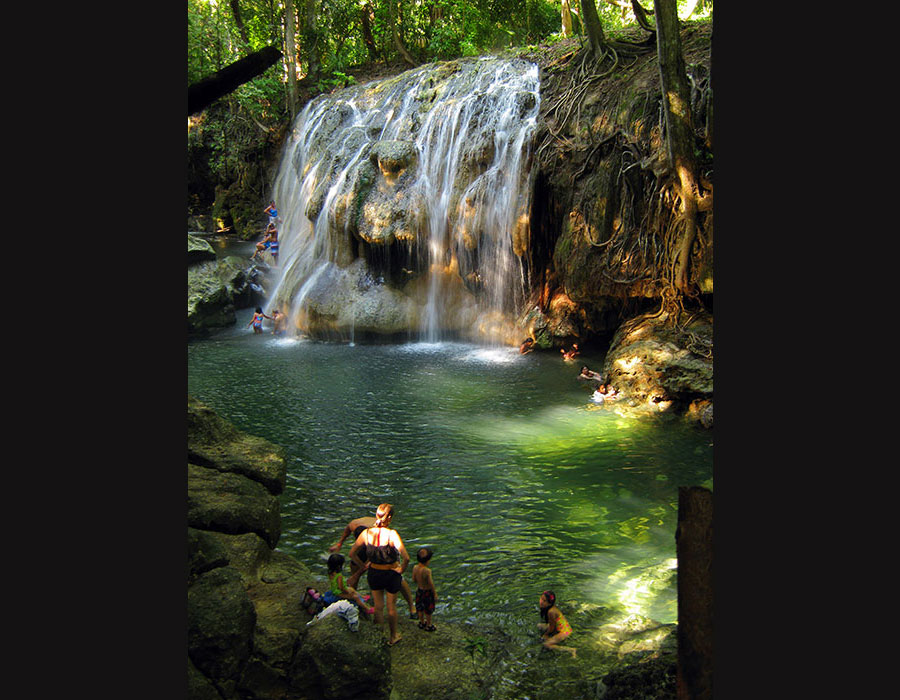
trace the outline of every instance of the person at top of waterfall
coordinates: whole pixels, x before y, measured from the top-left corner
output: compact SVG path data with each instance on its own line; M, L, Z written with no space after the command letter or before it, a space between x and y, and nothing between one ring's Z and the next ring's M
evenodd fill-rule
M533 338L527 337L520 346L519 351L522 355L532 351L534 348L534 344L535 342Z
M576 648L563 646L558 644L571 635L573 629L556 604L556 594L550 590L542 592L539 599L540 615L543 622L537 624L541 633L542 643L546 648L570 653L574 657L578 656Z
M416 609L418 613L418 627L426 631L432 632L437 629L432 623L432 617L437 599L437 595L430 566L430 561L434 553L432 549L423 547L417 551L417 563L413 569L413 580L417 584L416 599Z
M248 327L252 326L254 333L262 333L263 329L262 327L264 318L273 319L264 313L261 307L257 307L248 325Z
M274 226L277 222L278 218L278 211L275 204L275 200L270 200L269 205L264 209L264 213L268 214L268 220L269 224Z
M408 564L410 559L399 533L389 527L394 514L393 505L383 502L376 511L374 526L366 529L360 533L348 555L361 567L366 568L368 582L374 599L375 611L375 622L381 627L384 619L384 607L386 603L390 637L387 643L390 647L399 642L402 638L398 631L396 603L396 595L401 589L403 579L402 575ZM358 554L361 548L366 550L367 561L363 563Z
M272 316L273 324L273 335L278 336L284 335L286 328L287 317L277 309L275 309Z
M375 612L374 608L366 605L365 600L356 590L345 583L343 578L342 569L345 562L345 557L338 553L332 553L328 559L327 564L330 589L324 592L325 603L331 604L340 600L349 600L355 603L366 615L371 615Z
M580 354L577 344L573 344L571 350L567 351L563 348L560 349L564 360L568 361L573 360L576 356Z
M345 527L339 540L328 548L329 552L339 552L347 538L352 536L354 542L368 528L374 526L376 519L370 516L366 516L350 520ZM409 608L409 618L413 620L418 619L409 585L406 580L402 578L401 585L401 593ZM350 576L347 580L348 585L358 589L358 581L366 569L360 566L351 558ZM367 559L366 548L361 548L358 553L359 560L366 563Z

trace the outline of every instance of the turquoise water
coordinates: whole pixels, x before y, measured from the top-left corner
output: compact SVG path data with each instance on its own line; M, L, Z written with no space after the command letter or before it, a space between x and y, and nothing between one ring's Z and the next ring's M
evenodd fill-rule
M662 622L676 622L675 539L678 486L709 484L713 468L712 434L668 416L635 418L617 414L615 404L591 405L587 385L575 377L583 363L599 371L603 357L587 355L565 364L557 353L518 354L515 348L488 348L458 343L379 345L332 344L251 334L248 311L239 312L235 328L188 346L188 392L243 430L284 446L288 455L287 485L282 500L282 535L278 547L325 574L327 551L350 519L373 514L379 502L392 502L396 509L394 522L412 558L420 545L437 550L431 564L440 599L434 616L462 620L486 614L516 621L537 622L537 599L542 589L554 589L567 616L602 607L624 615L637 614Z

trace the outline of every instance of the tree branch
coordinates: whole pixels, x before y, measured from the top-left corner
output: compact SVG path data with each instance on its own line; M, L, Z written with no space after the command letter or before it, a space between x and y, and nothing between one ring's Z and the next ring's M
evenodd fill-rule
M188 87L188 115L194 114L203 110L216 100L231 92L244 83L259 75L283 58L281 52L274 47L270 46L245 57Z

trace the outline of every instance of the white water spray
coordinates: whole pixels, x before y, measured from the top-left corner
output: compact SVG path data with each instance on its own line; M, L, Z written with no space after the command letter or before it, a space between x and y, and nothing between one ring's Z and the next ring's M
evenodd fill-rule
M276 178L274 197L284 218L280 233L280 266L269 304L286 308L297 326L395 332L400 328L426 342L436 342L449 333L496 341L504 334L500 329L519 310L524 298L524 258L528 245L532 182L531 150L540 102L537 66L521 61L476 59L424 66L391 79L351 88L312 100L296 120Z

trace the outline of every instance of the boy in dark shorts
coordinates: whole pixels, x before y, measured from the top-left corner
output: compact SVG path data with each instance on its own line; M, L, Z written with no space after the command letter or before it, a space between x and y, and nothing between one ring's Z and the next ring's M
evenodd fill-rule
M417 559L418 563L414 566L412 576L417 588L415 599L415 604L419 620L418 627L426 631L432 632L437 629L432 623L432 616L437 600L437 596L429 563L434 551L427 548L420 548L417 553Z

